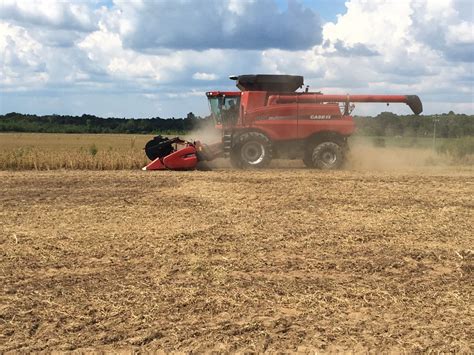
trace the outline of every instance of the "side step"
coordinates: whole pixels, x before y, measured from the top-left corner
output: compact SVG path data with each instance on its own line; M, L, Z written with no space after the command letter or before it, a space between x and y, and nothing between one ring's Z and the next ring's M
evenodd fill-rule
M232 134L230 133L224 133L223 138L223 143L224 157L227 158L231 155L230 154L232 146Z

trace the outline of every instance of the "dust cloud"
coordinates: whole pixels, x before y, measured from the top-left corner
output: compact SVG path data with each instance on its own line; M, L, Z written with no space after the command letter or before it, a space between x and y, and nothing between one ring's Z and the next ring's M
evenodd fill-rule
M207 127L203 127L192 131L186 135L185 139L189 141L199 141L203 144L209 145L221 142L222 140L222 132L213 126L209 126ZM198 166L198 170L209 170L223 168L231 168L231 165L229 159L221 158L217 158L211 161L200 162Z
M426 148L387 147L375 147L369 139L363 139L359 138L357 141L350 144L350 150L347 157L346 169L350 170L373 171L395 171L419 169L436 166L445 166L450 165L449 159L436 153L432 149Z
M436 153L430 148L416 148L389 146L383 147L375 146L372 138L357 137L349 142L350 147L343 170L368 172L375 171L386 171L391 172L411 170L421 170L432 167L444 167L452 165L452 161L447 157ZM221 141L221 132L213 127L208 127L195 130L189 133L185 138L191 141L199 141L205 144L213 144ZM269 167L271 169L303 169L305 166L301 159L273 159ZM231 165L228 159L219 158L205 164L210 168L230 168Z
M204 127L192 131L185 136L185 140L186 139L190 141L199 141L204 144L212 144L221 142L222 136L221 131L213 127Z

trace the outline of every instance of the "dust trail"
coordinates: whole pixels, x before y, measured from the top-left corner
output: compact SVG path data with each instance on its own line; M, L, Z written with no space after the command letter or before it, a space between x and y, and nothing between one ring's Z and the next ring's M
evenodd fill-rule
M393 171L422 170L431 167L449 166L453 163L447 156L441 155L428 148L386 147L380 147L374 146L373 138L358 137L355 139L351 140L349 144L350 148L344 170L367 171ZM213 127L208 127L195 130L186 135L186 139L191 141L198 140L206 144L213 144L221 141L221 132ZM301 159L290 160L288 159L274 159L268 168L285 169L296 169L305 168ZM211 168L230 168L231 165L228 159L220 158L206 164Z
M422 148L388 147L375 147L372 141L358 137L357 142L351 142L346 167L349 170L378 171L397 171L409 169L420 169L432 166L446 166L451 164L447 157L436 154L432 149Z

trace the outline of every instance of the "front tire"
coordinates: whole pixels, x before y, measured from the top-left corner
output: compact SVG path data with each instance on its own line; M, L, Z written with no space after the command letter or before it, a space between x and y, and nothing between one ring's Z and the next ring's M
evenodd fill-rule
M334 142L329 141L311 145L306 151L303 160L306 166L319 169L326 170L333 170L340 169L344 163L345 158L343 148L338 144Z
M272 146L271 142L264 134L257 132L246 132L237 137L236 143L231 153L231 164L235 167L251 169L257 169L267 167L272 159Z

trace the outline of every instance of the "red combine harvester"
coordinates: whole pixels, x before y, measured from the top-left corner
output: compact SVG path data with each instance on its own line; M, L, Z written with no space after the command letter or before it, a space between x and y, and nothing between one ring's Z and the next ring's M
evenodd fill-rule
M146 144L145 153L152 162L142 169L147 170L195 170L199 161L209 161L219 157L228 157L233 167L240 168L262 168L267 166L273 158L302 159L307 167L325 169L339 169L343 164L348 147L347 139L356 129L351 113L355 102L406 103L416 115L422 113L422 103L417 95L326 95L319 92L295 91L303 86L303 77L287 75L242 75L230 77L241 91L229 92L215 91L207 92L211 112L217 128L223 133L221 142L209 145L198 142L190 142L177 138L168 138L157 136Z

